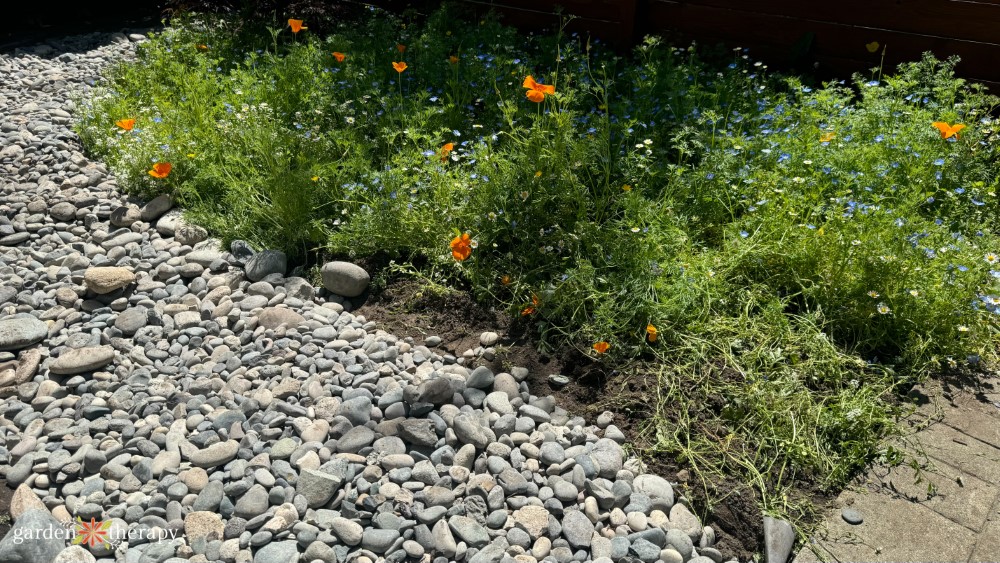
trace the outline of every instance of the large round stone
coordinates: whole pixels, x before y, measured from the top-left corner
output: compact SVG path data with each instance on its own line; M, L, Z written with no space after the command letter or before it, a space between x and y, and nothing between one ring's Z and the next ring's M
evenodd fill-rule
M333 293L346 297L355 297L361 295L366 289L370 281L370 276L363 268L349 262L336 261L325 264L321 269L323 286Z

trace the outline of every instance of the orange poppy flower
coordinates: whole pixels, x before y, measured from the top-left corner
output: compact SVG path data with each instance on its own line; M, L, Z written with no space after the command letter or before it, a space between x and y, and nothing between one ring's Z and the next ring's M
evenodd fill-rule
M445 162L453 149L454 149L454 144L449 142L443 145L441 149L441 158L442 162Z
M652 324L647 324L646 331L646 335L649 342L656 342L658 337L658 329Z
M333 52L332 55L338 63L342 62L346 59L346 55L344 53L338 52Z
M598 354L603 354L609 350L610 346L609 342L604 341L594 343L592 347Z
M500 279L500 283L505 286L509 285L512 281L512 278L508 275L503 275Z
M544 100L545 95L553 95L555 92L555 87L551 85L545 85L536 82L531 75L528 75L523 82L523 87L528 89L526 96L531 102L539 103Z
M451 55L449 58L449 62L452 64L457 64L459 61L459 57L455 55Z
M401 44L397 44L396 47L399 53L404 53L406 50L407 49L406 45Z
M115 125L119 127L125 131L131 131L134 127L135 119L121 119L117 121L116 120Z
M454 237L450 244L453 257L458 261L463 261L469 258L472 252L472 241L470 236L467 232L459 236Z
M527 316L533 314L537 311L537 307L541 304L539 299L536 294L532 294L531 305L524 308L521 312L521 316Z
M208 50L208 46L204 44L197 44L196 47L197 50L204 51Z
M835 133L831 132L826 132L821 135L819 140L821 141L819 142L828 142L832 141L835 137Z
M300 31L304 29L309 29L303 25L303 20L299 19L289 19L288 24L295 35Z
M158 162L153 165L152 169L148 171L148 174L156 178L162 179L167 177L171 171L172 167L171 163Z
M956 123L955 125L951 125L945 122L933 122L932 126L938 129L940 132L942 139L947 139L953 136L957 139L960 138L959 131L967 127L963 124Z
M400 74L405 71L408 67L408 65L404 62L393 62L392 65L395 70Z

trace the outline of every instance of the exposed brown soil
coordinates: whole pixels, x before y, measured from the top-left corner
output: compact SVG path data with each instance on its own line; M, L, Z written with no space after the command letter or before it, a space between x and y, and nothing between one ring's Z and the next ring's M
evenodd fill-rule
M0 537L4 537L11 527L10 506L14 490L9 487L4 479L0 479Z
M617 371L575 350L563 350L550 354L539 352L526 332L526 325L510 319L504 312L489 309L476 302L465 292L449 291L440 293L429 290L415 280L401 278L388 281L385 287L370 295L354 312L376 322L380 328L397 335L413 337L418 342L434 334L442 338L442 348L457 356L479 345L479 335L486 330L501 334L500 351L490 367L496 371L505 371L513 365L529 368L528 384L534 395L553 395L558 405L570 413L592 421L605 410L616 413L615 421L637 452L652 446L645 422L655 415L656 379L639 365ZM716 529L717 547L725 556L747 561L763 551L762 532L762 515L754 492L738 480L724 476L706 485L692 483L691 469L665 456L643 457L650 471L679 484L678 491L689 499L700 516ZM549 384L548 375L556 373L569 376L570 384L558 390Z

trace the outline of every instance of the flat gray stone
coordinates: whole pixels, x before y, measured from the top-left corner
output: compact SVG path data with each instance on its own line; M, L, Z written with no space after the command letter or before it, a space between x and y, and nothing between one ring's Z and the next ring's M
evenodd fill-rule
M653 507L664 511L669 512L674 503L674 495L672 487L668 481L660 476L649 474L644 474L635 477L632 484L633 490L647 495L653 502ZM602 468L604 467L602 463L598 461ZM616 444L615 442L608 440L608 442Z
M30 315L21 315L0 320L0 351L10 351L17 350L31 346L45 339L48 333L48 324Z
M258 281L271 274L279 274L284 276L287 270L287 257L283 252L276 250L265 250L255 254L246 261L244 269L247 279L254 282Z
M306 322L305 318L297 312L291 309L284 307L265 307L258 315L258 324L268 329L274 329L284 324L287 328L294 328Z
M449 526L455 536L466 543L469 547L481 548L488 544L490 540L490 536L486 529L472 518L465 516L457 515L451 517L448 521Z
M852 525L859 525L863 523L863 515L858 510L851 508L846 507L842 509L841 514L844 521Z
M56 537L67 537L59 534L65 534L67 530L47 511L32 509L23 513L0 542L0 563L51 563L65 547L66 542L50 539Z
M356 546L362 542L364 529L360 524L346 518L340 517L335 517L331 522L331 529L335 536L348 546Z
M589 549L590 547L594 530L594 526L586 516L580 510L572 510L565 513L562 520L562 528L563 535L572 547L576 549Z
M764 537L765 543L766 563L786 563L791 553L795 540L796 535L791 525L786 521L768 516L764 516Z
M363 548L379 554L384 554L400 536L400 531L391 529L380 529L370 528L364 530L361 544Z
M59 375L71 375L91 372L106 366L114 360L116 352L111 346L98 346L64 350L59 356L48 368L51 373Z
M296 484L296 493L305 497L310 508L319 508L325 505L333 496L343 483L343 479L338 476L323 471L310 469L303 469Z
M297 563L299 559L299 551L297 542L293 540L268 543L256 551L253 558L253 563Z
M173 199L168 195L164 194L156 197L145 204L140 210L140 217L142 221L151 222L159 218L173 207Z

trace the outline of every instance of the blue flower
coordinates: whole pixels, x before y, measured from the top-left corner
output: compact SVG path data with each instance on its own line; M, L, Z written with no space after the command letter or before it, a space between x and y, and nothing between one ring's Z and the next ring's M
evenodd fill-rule
M964 188L956 188L954 191L955 193L960 195L966 192Z
M742 238L746 238L750 235L749 234L747 231L743 230L742 229L739 233Z
M945 161L943 158L938 158L932 163L935 165L939 166L943 166Z
M874 139L874 140L876 143L880 143L884 140L884 136L882 135L877 135Z

